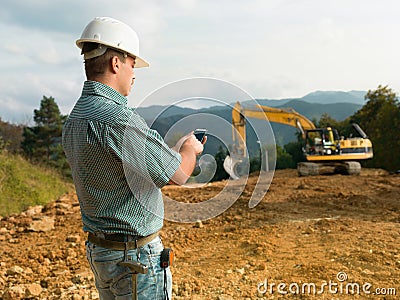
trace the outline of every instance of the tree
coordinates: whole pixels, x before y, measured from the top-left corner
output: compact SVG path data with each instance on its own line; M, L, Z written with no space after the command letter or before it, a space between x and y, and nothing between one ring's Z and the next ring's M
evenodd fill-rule
M339 122L332 118L329 114L325 113L323 114L322 114L318 122L316 123L316 127L323 128L330 127L338 129L341 129L338 127L341 127Z
M15 125L4 121L0 119L0 138L3 142L3 146L5 150L10 153L16 153L20 152L22 139L23 139L22 133L23 129L23 125Z
M292 164L291 168L296 168L297 164L297 163L305 161L305 157L303 151L304 143L303 139L300 134L300 139L296 142L291 142L283 146L286 153L290 155L293 164Z
M66 159L61 144L62 128L67 116L61 115L59 108L53 97L48 97L44 96L41 101L39 110L35 109L34 112L34 119L36 126L32 127L25 127L23 133L24 140L22 143L22 147L24 151L32 160L46 163L52 166L63 169L66 168Z
M224 179L228 179L229 177L223 166L224 161L227 155L227 150L220 146L219 149L219 151L214 155L217 166L216 172L215 173L212 179L212 181L219 181Z
M365 97L367 103L351 117L352 121L359 123L364 130L368 135L372 142L374 151L374 157L372 161L368 162L366 166L383 168L390 171L394 171L400 169L400 158L399 154L400 150L400 105L396 94L387 86L382 86L380 84L376 90L369 90Z
M277 156L276 165L276 169L281 169L294 168L296 167L296 163L295 163L291 154L289 153L283 148L277 145L276 148Z
M0 154L3 152L6 147L6 144L1 136L0 137Z

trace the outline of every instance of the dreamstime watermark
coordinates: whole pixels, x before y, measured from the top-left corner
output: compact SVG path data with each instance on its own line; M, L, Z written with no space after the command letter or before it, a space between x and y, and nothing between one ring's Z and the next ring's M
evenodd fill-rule
M395 296L397 292L396 288L390 287L389 288L383 287L373 287L372 283L366 282L362 283L356 282L348 282L348 275L344 272L338 272L335 280L324 281L318 284L310 282L299 283L295 282L288 283L284 282L274 283L276 282L270 282L266 279L258 284L257 288L257 292L262 295L269 294L278 294L282 295L293 294L297 295L301 294L303 295L332 294L359 295L386 295Z
M266 116L261 113L257 120L250 118L245 118L246 129L257 139L246 139L244 154L240 157L235 157L235 151L231 151L233 144L232 139L233 133L237 135L237 129L232 123L231 116L234 103L239 100L261 112L258 102L242 89L235 85L226 81L210 78L189 78L168 84L155 91L145 98L136 108L147 107L152 103L164 103L167 99L169 104L155 116L145 116L146 122L135 113L131 117L125 130L122 153L123 157L125 175L132 191L145 209L158 216L170 221L183 222L195 222L199 220L206 220L217 216L222 213L235 203L245 189L249 177L250 163L250 148L260 156L261 165L268 166L268 172L260 173L249 201L249 208L257 206L268 190L273 177L276 163L276 148L274 135L270 124ZM198 128L206 128L208 140L229 151L230 156L240 162L242 172L240 180L229 180L218 194L196 203L178 201L164 194L163 201L148 201L140 199L160 199L156 188L160 174L170 174L172 157L159 151L159 155L154 155L154 149L158 148L159 139L156 132L149 130L148 126L162 129L165 142L176 139ZM200 174L192 177L191 181L201 186L211 181L217 169L217 163L213 155L205 153L199 159ZM182 109L187 107L208 108L207 110L197 110L182 117L177 117ZM268 148L268 157L260 155L263 146ZM139 181L142 188L139 191L136 187ZM254 141L253 145L249 145L250 141Z

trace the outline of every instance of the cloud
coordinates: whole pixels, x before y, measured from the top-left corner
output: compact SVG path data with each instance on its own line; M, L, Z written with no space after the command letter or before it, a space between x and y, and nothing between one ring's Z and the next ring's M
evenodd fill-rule
M365 90L374 88L380 83L387 84L400 91L397 71L400 67L397 51L400 45L394 37L400 29L400 22L397 16L400 4L394 0L321 1L315 0L254 0L246 2L222 0L173 0L169 1L149 0L144 3L138 0L87 0L3 0L0 12L0 54L3 59L0 71L1 105L0 116L4 118L5 110L9 116L29 113L37 107L43 95L54 97L64 113L69 112L79 94L84 78L82 59L75 44L85 26L96 16L110 16L128 23L138 32L141 44L140 54L150 62L150 69L137 70L137 78L130 101L137 103L149 93L170 82L186 78L208 76L228 81L241 87L257 98L290 97L300 97L315 90ZM17 105L17 111L10 104Z

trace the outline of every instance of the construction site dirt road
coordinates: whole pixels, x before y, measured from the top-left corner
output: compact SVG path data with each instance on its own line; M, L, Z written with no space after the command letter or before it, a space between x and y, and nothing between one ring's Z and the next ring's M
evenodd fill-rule
M161 234L165 246L175 249L175 261L172 268L173 278L173 299L395 299L400 293L400 176L375 169L363 169L359 176L345 176L341 175L298 177L295 170L281 170L276 172L267 194L255 208L248 208L248 202L257 179L256 174L249 178L245 189L234 205L220 215L207 221L192 223L178 223L166 221ZM97 299L98 297L84 251L85 234L83 234L78 202L75 194L71 193L43 207L32 208L21 214L3 217L0 222L0 299ZM208 184L200 188L164 187L163 193L174 199L197 202L204 201L219 193L227 183L222 181Z

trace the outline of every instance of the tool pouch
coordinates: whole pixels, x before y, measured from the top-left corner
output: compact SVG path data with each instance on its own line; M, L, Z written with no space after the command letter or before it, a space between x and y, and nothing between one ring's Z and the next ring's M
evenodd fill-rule
M172 265L174 258L174 254L172 249L168 248L164 248L162 252L161 253L160 263L162 269L163 267L164 269Z

